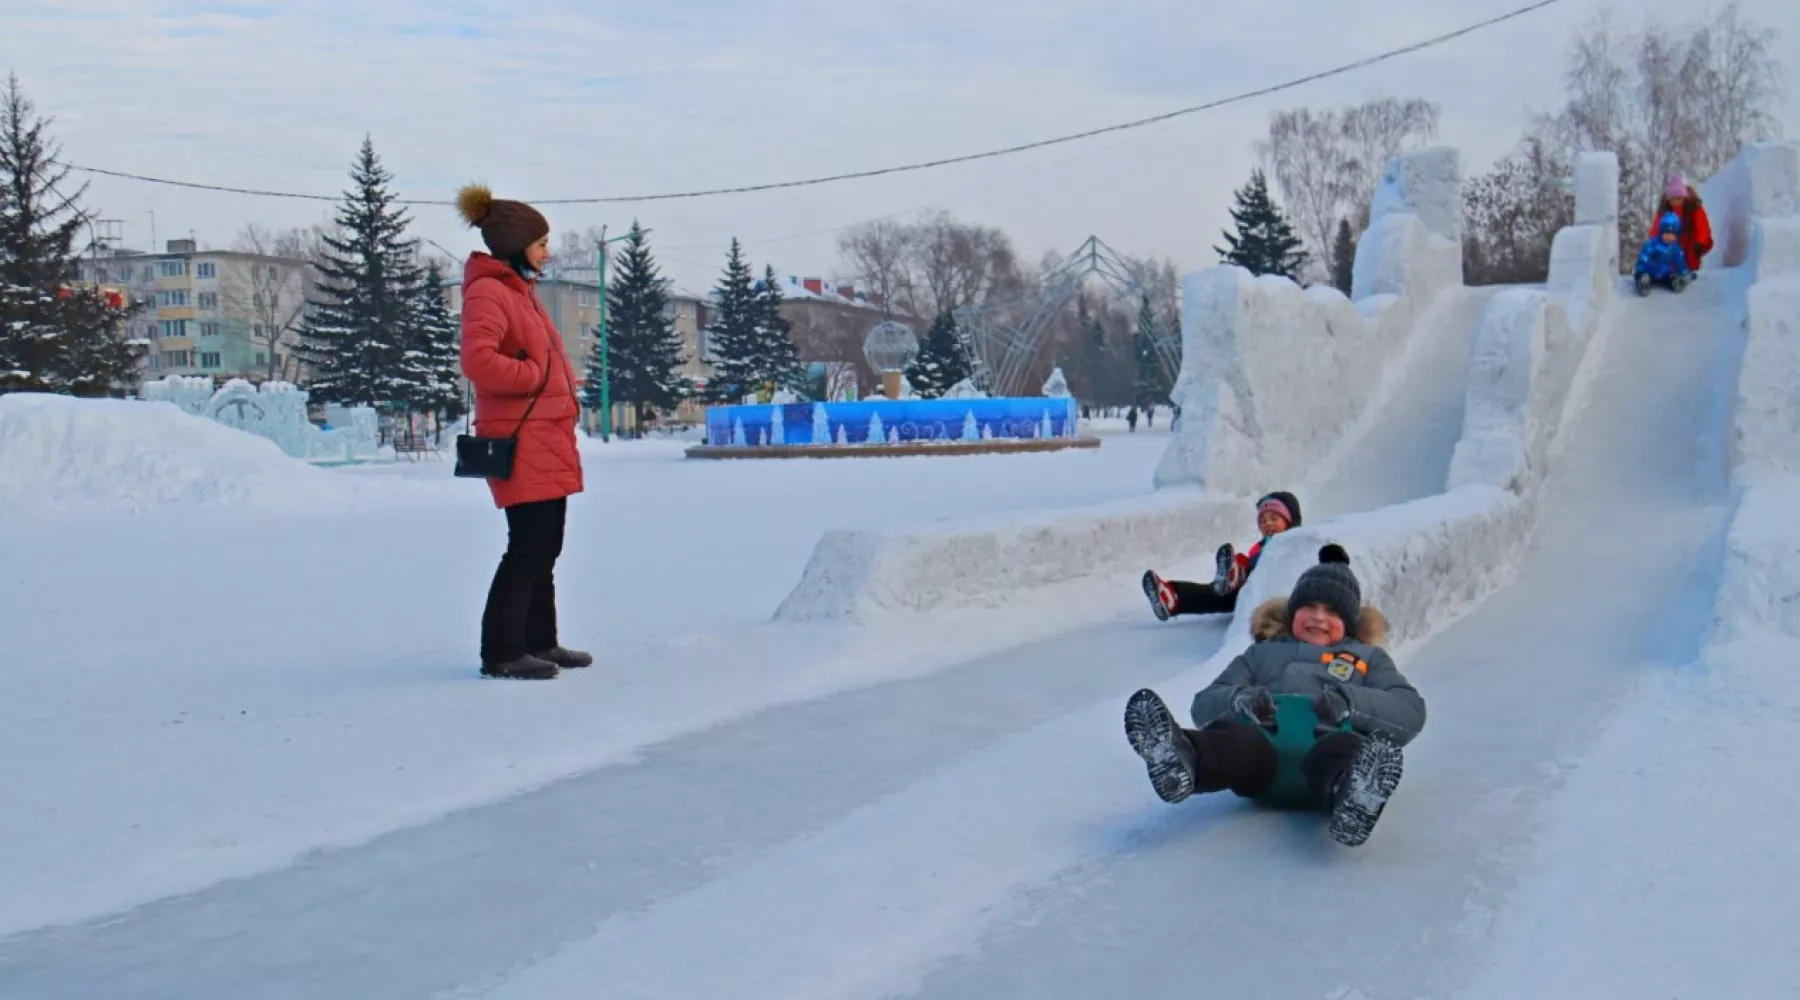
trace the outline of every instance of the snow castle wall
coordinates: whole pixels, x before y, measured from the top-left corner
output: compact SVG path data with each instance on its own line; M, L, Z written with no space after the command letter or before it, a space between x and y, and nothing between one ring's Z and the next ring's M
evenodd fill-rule
M1584 154L1576 165L1576 222L1556 234L1546 288L1508 288L1490 298L1472 340L1464 422L1445 493L1292 530L1271 540L1239 603L1247 609L1270 597L1285 595L1327 541L1342 544L1350 554L1366 599L1389 618L1393 645L1416 641L1440 629L1510 579L1535 525L1544 471L1580 401L1582 390L1600 356L1596 341L1618 281L1616 239L1618 164L1613 153ZM1248 615L1240 615L1233 636L1247 627Z
M1585 153L1576 163L1576 223L1559 231L1553 241L1548 279L1544 289L1514 288L1497 293L1487 304L1472 341L1463 435L1455 449L1448 480L1449 489L1478 485L1498 487L1518 496L1531 496L1541 481L1581 367L1619 282L1616 240L1619 166L1615 153Z
M1435 147L1392 158L1374 196L1371 223L1358 245L1351 298L1324 285L1305 289L1284 278L1252 275L1236 266L1219 265L1186 276L1183 286L1183 366L1171 399L1182 408L1181 426L1158 465L1154 481L1158 488L1191 484L1221 496L1252 496L1280 483L1295 482L1332 450L1346 428L1355 426L1387 367L1402 351L1425 311L1442 292L1462 283L1460 154L1451 147Z
M1800 143L1753 144L1700 188L1716 233L1714 255L1745 269L1744 352L1734 399L1728 460L1732 483L1743 491L1729 531L1709 643L1727 642L1763 630L1800 638L1800 532L1794 528L1794 498L1800 489L1800 347Z

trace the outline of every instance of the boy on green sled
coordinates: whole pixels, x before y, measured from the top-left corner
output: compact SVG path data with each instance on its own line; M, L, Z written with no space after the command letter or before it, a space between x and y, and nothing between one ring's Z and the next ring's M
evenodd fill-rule
M1155 691L1141 690L1129 698L1124 717L1127 739L1146 764L1153 788L1165 802L1176 803L1195 793L1229 789L1241 797L1260 799L1283 777L1276 736L1277 700L1307 699L1310 712L1302 712L1312 731L1301 736L1309 745L1290 780L1299 782L1305 804L1330 813L1329 833L1341 844L1356 846L1365 842L1402 776L1402 747L1416 737L1427 719L1424 701L1381 646L1386 638L1386 620L1377 609L1362 604L1360 586L1340 545L1325 545L1319 563L1302 574L1288 598L1273 598L1256 609L1251 621L1254 644L1231 662L1214 682L1194 696L1190 714L1197 729L1182 729Z

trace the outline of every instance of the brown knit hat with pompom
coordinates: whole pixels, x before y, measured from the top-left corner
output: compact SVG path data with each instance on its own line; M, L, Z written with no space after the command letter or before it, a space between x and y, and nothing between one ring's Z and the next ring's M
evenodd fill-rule
M471 184L458 191L457 204L459 212L469 225L480 230L485 244L495 257L505 258L521 252L549 232L550 228L546 218L534 208L523 202L495 198L485 185Z

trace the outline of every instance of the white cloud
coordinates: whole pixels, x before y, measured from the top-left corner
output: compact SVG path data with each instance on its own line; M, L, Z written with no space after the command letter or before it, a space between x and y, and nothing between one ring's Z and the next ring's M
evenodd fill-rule
M967 153L1162 112L1321 69L1497 13L1514 4L1285 0L1197 8L1184 0L1041 0L1025 3L928 0L882 5L704 0L626 7L557 0L510 6L416 0L148 4L140 0L93 0L56 12L0 0L10 67L18 72L73 160L110 168L228 185L335 194L365 132L409 196L444 198L463 180L484 179L502 196L540 198L645 193L776 181ZM772 241L934 204L1010 231L1027 257L1073 247L1092 231L1126 253L1172 256L1185 270L1211 264L1231 193L1254 164L1251 147L1272 108L1349 102L1382 93L1428 96L1443 105L1444 136L1476 171L1513 143L1526 110L1555 102L1565 42L1596 6L1575 0L1431 51L1294 91L1144 129L999 160L815 188L678 202L546 208L558 228L644 219L682 284L705 286L733 235L785 271L830 272L836 258L831 234ZM96 177L89 201L126 224L129 241L147 247L150 210L161 240L193 232L221 245L246 221L299 225L327 215L330 205L193 192ZM454 249L479 245L447 208L414 208L418 232ZM1794 53L1800 12L1781 0L1754 0L1745 12L1782 33L1781 52ZM1649 0L1633 8L1686 19L1695 13L1675 0Z

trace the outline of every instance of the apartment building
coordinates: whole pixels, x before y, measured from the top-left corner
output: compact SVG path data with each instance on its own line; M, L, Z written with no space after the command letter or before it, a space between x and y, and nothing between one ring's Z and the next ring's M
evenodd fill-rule
M104 288L115 288L148 307L131 318L128 334L150 340L151 347L142 364L141 376L152 379L175 375L302 381L305 375L293 350L308 291L309 267L303 260L232 251L199 250L194 240L169 240L162 254L144 254L121 251L82 259L82 278Z

